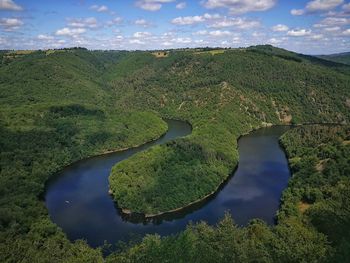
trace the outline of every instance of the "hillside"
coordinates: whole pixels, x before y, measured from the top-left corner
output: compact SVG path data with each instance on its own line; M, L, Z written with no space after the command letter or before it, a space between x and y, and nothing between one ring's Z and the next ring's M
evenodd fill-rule
M322 55L316 56L322 59L345 64L350 65L350 52L344 52L346 53L342 53L327 55Z
M235 49L217 52L190 50L169 52L168 56L158 58L149 52L88 51L84 49L70 49L53 52L36 51L25 55L4 60L0 68L0 119L1 123L0 144L1 151L0 214L0 247L1 261L16 262L42 262L57 261L102 262L102 250L89 248L84 241L69 242L61 230L51 222L41 199L46 180L64 166L74 161L89 156L140 144L160 136L167 128L161 117L188 120L193 126L192 136L179 139L135 155L115 166L110 177L110 186L118 206L142 213L158 213L183 206L214 191L238 163L237 138L252 129L269 124L283 124L315 122L350 123L350 100L349 96L350 78L350 67L327 62L268 46L259 46L246 49ZM280 236L273 244L301 242L294 247L301 259L303 255L311 260L324 259L334 252L326 241L328 235L292 218L286 224L280 225L271 233L270 228L259 222L237 231L228 218L217 230L199 225L164 241L155 236L149 237L141 244L124 253L135 253L135 262L140 253L146 253L150 258L169 249L174 253L182 248L168 246L175 239L177 244L202 251L211 244L212 237L218 237L218 244L225 246L226 237L234 238L235 233L248 241L243 250L254 249L252 236L261 234L260 242L272 239L272 235ZM292 258L285 246L277 256L270 259ZM130 254L110 257L116 260L127 259ZM303 246L309 243L313 249L304 251ZM239 248L231 247L224 253L229 253ZM256 250L256 259L263 250ZM203 240L199 247L193 242ZM151 250L159 245L163 250ZM225 232L229 236L220 236Z
M137 70L135 74L128 77L130 83L132 79L137 78L137 82L134 86L117 80L112 84L117 87L117 97L129 96L134 99L123 99L128 107L135 106L141 109L149 107L171 117L189 120L194 128L191 136L141 153L115 166L110 177L111 189L119 206L131 211L148 214L157 214L182 207L189 203L200 199L215 190L227 177L236 165L238 160L236 138L254 128L267 124L318 122L348 122L349 114L347 103L348 95L349 75L342 73L344 69L332 69L300 55L274 48L268 53L265 46L240 50L229 50L221 54L181 52L173 54L167 59L149 61L146 54L138 54L137 61L140 68L141 58L145 59L145 66ZM141 185L137 183L140 175L146 183ZM178 162L170 162L176 158ZM123 91L118 93L121 86Z

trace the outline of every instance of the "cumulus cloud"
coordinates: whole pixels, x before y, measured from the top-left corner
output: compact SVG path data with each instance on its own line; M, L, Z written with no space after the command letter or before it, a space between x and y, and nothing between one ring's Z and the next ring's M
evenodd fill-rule
M313 26L318 28L323 27L342 26L350 24L350 20L349 18L341 17L327 17L318 23Z
M345 1L342 0L315 0L307 3L306 8L307 11L312 12L323 11L327 11L332 9L340 5Z
M193 35L199 36L216 37L224 37L231 36L233 33L229 31L225 30L216 30L210 31L204 30L200 30L198 31L193 33Z
M189 25L201 23L207 21L221 18L222 17L218 14L210 14L206 13L203 15L190 16L180 17L175 18L171 21L173 24L180 25Z
M82 34L86 32L86 29L84 28L70 28L67 27L57 30L55 34L58 36L62 36L77 37Z
M315 35L311 35L311 39L316 40L321 40L325 37L324 36L323 34L313 34Z
M220 8L227 8L231 14L240 14L249 12L264 11L265 11L272 8L277 2L277 0L207 0L203 2L204 7L209 9Z
M226 31L217 30L213 31L210 31L209 34L210 36L217 37L224 37L232 35L233 34L229 31Z
M146 27L150 27L152 24L148 21L144 19L138 19L134 21L134 24L138 26Z
M19 29L24 23L19 19L15 18L1 18L0 21L0 28L1 26L4 30L5 31L9 32L12 31Z
M176 9L182 9L186 8L186 4L187 6L186 2L181 2L176 5Z
M291 12L292 15L299 16L304 14L306 12L302 9L292 9Z
M104 5L98 6L100 5L93 5L89 8L92 10L99 12L105 12L109 11L108 7Z
M308 13L313 13L323 11L329 11L333 9L342 4L343 4L344 0L312 0L314 1L309 1L304 9L292 9L291 12L292 15L302 15Z
M177 37L179 38L175 38L171 40L171 42L179 44L188 44L192 42L192 39L188 37Z
M135 32L133 35L134 38L146 38L151 36L152 34L149 32Z
M240 29L246 29L258 27L260 26L260 22L258 21L238 17L234 18L228 18L224 17L221 19L219 19L208 26L208 27L217 28L232 27L236 27Z
M287 32L288 37L289 36L298 37L307 36L311 34L311 30L301 29L294 29Z
M283 42L283 41L284 40L275 38L271 38L266 42L269 44L273 45L277 45Z
M129 42L131 44L135 44L142 45L147 44L145 42L140 40L141 39L130 39Z
M119 25L123 22L123 18L121 17L116 17L111 20L107 22L107 24L108 26Z
M281 32L288 31L289 29L289 27L283 24L280 24L276 25L272 27L272 31L277 32Z
M37 37L39 40L50 41L54 39L54 37L49 35L43 34L39 34Z
M333 27L328 27L324 28L324 31L331 32L337 32L341 30L341 27L337 26Z
M205 18L202 16L187 16L185 17L179 17L175 18L170 22L177 25L190 25L200 23L205 21Z
M15 1L9 0L0 0L0 10L4 10L17 11L22 11L23 9L23 8L14 2Z
M343 31L342 34L342 35L346 36L350 36L350 29L347 29Z
M68 24L70 27L87 28L97 28L97 19L93 17L89 17L87 18L80 18L68 19Z
M140 0L136 2L136 6L142 9L149 11L157 11L161 9L162 5L162 4L167 3L173 2L175 0Z
M218 14L211 14L205 13L204 15L190 16L180 17L174 18L171 22L176 25L192 25L202 23L207 23L207 27L212 28L220 28L235 27L241 29L247 29L251 28L258 27L260 26L260 22L258 21L245 18L235 17L234 18L230 17L222 16Z

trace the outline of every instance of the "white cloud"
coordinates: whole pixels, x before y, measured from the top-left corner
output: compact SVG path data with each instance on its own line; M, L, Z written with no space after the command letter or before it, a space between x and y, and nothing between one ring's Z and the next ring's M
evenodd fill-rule
M225 31L217 30L215 31L210 31L209 34L210 36L217 37L225 37L233 34L229 31Z
M170 22L177 25L190 25L200 23L205 21L205 18L202 16L187 16L185 17L179 17L175 18Z
M0 27L3 27L4 29L4 31L9 31L7 32L13 31L18 29L24 24L20 19L14 18L1 18L0 21Z
M109 11L108 7L104 5L98 6L100 5L93 5L89 8L92 10L99 12L105 12Z
M216 30L210 31L204 30L200 30L198 31L193 33L193 35L201 36L214 37L225 37L233 35L234 34L230 31L224 30Z
M306 5L305 9L292 9L291 12L292 15L302 15L306 13L313 13L323 11L329 11L335 8L340 5L345 1L343 0L312 0L314 1L309 1Z
M350 36L350 28L345 30L342 32L342 35L346 36Z
M175 0L140 0L136 2L136 6L142 9L149 11L157 11L161 9L162 5L162 4L167 3L173 2Z
M266 42L273 45L275 45L279 44L283 42L283 40L275 38L271 38Z
M301 29L294 29L287 32L288 37L289 36L298 37L307 36L311 34L311 30Z
M336 32L341 30L341 27L337 26L333 27L328 27L324 28L324 31L331 32Z
M188 37L181 37L173 39L171 41L178 44L188 44L192 42L192 39Z
M228 18L224 17L224 18L218 20L208 26L208 27L217 28L232 27L236 27L242 29L247 29L257 27L261 26L259 21L251 20L244 18L238 18L240 17L234 18Z
M322 40L324 38L323 34L315 34L311 36L311 39L316 40Z
M186 2L181 2L176 5L176 9L182 9L186 8L186 4L187 6Z
M67 27L57 30L55 34L59 36L64 36L77 37L82 34L86 32L86 29L84 28L70 28Z
M209 8L207 9L220 8L227 8L231 14L240 14L249 12L264 11L269 9L273 7L277 2L277 0L205 0L203 3L204 7Z
M164 41L166 42L162 42L161 45L169 47L170 46L172 46L172 43L168 41Z
M151 23L144 19L138 19L134 21L134 24L139 26L146 27L150 27L151 25Z
M191 34L196 35L207 35L208 33L208 31L206 30L200 30Z
M138 38L144 38L148 37L152 35L150 32L135 32L133 35L133 37Z
M319 23L314 25L316 27L320 27L337 26L341 26L350 24L350 20L349 18L341 17L328 17L324 19Z
M299 16L304 14L306 12L302 9L292 9L291 12L292 15Z
M80 18L68 19L68 24L70 27L87 28L97 28L97 19L93 17L89 17L87 18Z
M224 17L218 14L212 14L206 13L202 15L191 16L179 17L175 18L170 22L176 25L192 25L202 23L207 23L207 27L212 28L216 28L235 27L241 29L247 29L251 28L258 27L260 26L260 22L255 20L251 20L246 18L235 17L233 18L224 16Z
M342 0L315 0L308 2L306 6L306 10L309 12L326 11L330 10L340 5L345 1Z
M41 34L40 33L37 37L39 40L50 41L54 39L54 37L49 35Z
M133 39L129 40L130 45L131 44L135 44L142 45L147 44L145 42L138 39Z
M20 11L24 9L13 1L11 0L0 0L0 10L5 10L16 11Z
M288 31L289 29L289 27L283 24L280 24L276 25L272 27L272 31L277 32L281 32Z
M108 27L109 26L118 25L122 23L123 22L123 18L121 17L115 17L115 18L107 22Z

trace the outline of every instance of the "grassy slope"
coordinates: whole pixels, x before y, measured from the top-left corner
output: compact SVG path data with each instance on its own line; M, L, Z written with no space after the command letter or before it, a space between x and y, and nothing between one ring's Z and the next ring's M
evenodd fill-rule
M346 102L350 77L343 71L349 71L349 67L330 67L304 56L264 46L242 50L234 50L215 55L186 52L173 53L168 58L151 60L150 55L146 53L139 53L137 57L138 69L135 73L125 79L115 81L114 85L124 89L116 90L117 98L126 105L141 108L151 108L167 116L189 120L194 128L191 136L138 154L129 159L117 164L113 169L110 179L110 185L118 205L132 211L153 214L179 208L212 192L229 174L237 163L238 157L236 147L237 136L265 123L300 122L340 122L349 120L349 111ZM145 68L139 66L145 60Z

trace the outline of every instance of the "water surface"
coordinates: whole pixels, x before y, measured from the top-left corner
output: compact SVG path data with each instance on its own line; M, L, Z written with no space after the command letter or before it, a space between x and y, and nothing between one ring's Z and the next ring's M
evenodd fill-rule
M203 220L211 224L217 223L224 215L227 210L231 213L236 223L244 225L254 218L260 218L270 224L274 224L274 218L279 206L281 194L287 185L290 174L286 157L278 142L278 138L289 128L284 126L277 126L260 129L240 138L238 143L240 160L238 167L234 174L217 194L202 202L180 212L147 221L137 218L127 218L121 215L108 193L108 177L111 169L114 164L129 157L137 152L144 150L153 145L163 143L172 139L190 134L192 129L186 122L168 120L169 130L166 135L154 142L148 143L142 146L124 151L85 159L67 167L55 176L48 184L46 191L45 202L52 220L59 225L71 240L80 239L86 239L91 246L98 246L103 244L105 240L112 244L122 241L127 241L136 236L143 236L148 233L157 233L161 235L167 235L183 230L190 221L195 222Z

